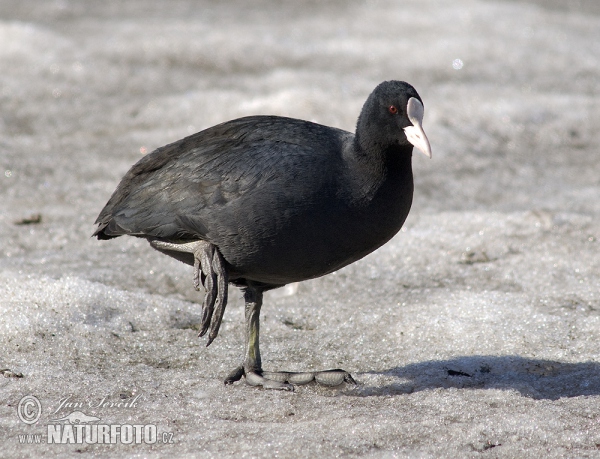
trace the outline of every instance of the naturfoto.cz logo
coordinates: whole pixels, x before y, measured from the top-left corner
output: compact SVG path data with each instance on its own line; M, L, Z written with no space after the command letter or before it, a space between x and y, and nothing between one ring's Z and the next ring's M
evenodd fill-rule
M107 424L101 423L101 418L87 414L78 409L67 414L48 421L46 434L25 434L19 435L19 443L28 444L44 443L55 444L142 444L174 443L172 432L159 433L156 424ZM42 404L36 396L28 395L21 399L17 409L17 413L21 421L29 425L37 424L42 414ZM104 398L98 403L90 402L86 403L70 401L71 396L60 399L58 408L51 414L56 415L58 411L64 408L83 408L85 404L89 407L119 407L133 408L140 395L127 402L110 402Z

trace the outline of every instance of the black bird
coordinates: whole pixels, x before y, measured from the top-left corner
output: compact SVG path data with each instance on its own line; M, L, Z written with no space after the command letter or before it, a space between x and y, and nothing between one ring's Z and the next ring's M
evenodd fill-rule
M399 81L386 81L377 86L367 99L359 116L355 133L296 119L272 116L251 116L225 122L158 149L141 159L129 170L96 220L98 227L93 235L102 240L127 235L146 238L152 247L194 267L194 284L197 290L201 283L206 291L202 307L201 337L209 331L208 346L217 336L227 301L228 283L238 286L245 292L246 344L244 362L225 379L226 385L244 377L249 385L286 389L314 380L330 386L353 381L347 372L340 370L300 373L263 371L259 348L259 317L264 291L328 274L362 258L387 242L400 230L410 210L413 194L413 179L411 161L413 145L430 158L432 149L422 128L423 108L421 98L410 84Z

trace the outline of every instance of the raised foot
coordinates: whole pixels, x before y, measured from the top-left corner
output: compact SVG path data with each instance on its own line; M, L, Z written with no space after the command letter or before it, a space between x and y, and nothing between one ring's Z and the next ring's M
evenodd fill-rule
M260 386L267 389L293 390L295 385L303 385L315 381L319 384L326 386L338 386L345 382L355 385L357 384L349 373L340 369L336 369L313 372L272 372L266 371L258 372L254 371L246 372L243 367L238 367L225 379L224 384L231 384L239 380L244 376L247 384L253 386Z
M151 246L158 250L165 252L180 252L193 254L194 260L194 288L199 291L201 283L206 291L202 307L202 321L199 336L203 336L210 330L206 346L210 345L218 334L227 302L228 292L228 274L223 257L215 245L202 240L192 241L173 242L154 239L149 239Z

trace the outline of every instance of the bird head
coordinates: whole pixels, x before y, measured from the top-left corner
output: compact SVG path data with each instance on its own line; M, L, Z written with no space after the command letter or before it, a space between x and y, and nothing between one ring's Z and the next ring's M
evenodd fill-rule
M361 112L357 125L357 136L363 148L372 145L376 145L381 148L385 148L396 145L407 146L412 145L428 157L432 157L431 147L422 126L424 113L424 109L422 101L415 89L410 84L400 81L386 81L377 86L365 103Z

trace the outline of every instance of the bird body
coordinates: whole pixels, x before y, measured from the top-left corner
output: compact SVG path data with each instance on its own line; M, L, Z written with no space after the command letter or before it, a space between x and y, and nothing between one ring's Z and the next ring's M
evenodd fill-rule
M266 116L254 116L227 122L158 149L141 160L130 170L99 217L101 239L125 234L169 240L204 240L218 246L230 270L230 279L242 284L247 279L275 286L317 277L338 269L361 258L386 242L400 229L408 213L412 200L413 184L410 164L411 152L399 147L384 152L377 168L369 167L374 158L362 159L354 154L354 135L348 132L296 119ZM192 256L187 258L188 264L193 264Z
M411 158L414 144L430 157L430 146L421 127L423 108L415 89L405 82L383 82L368 98L358 119L356 134L302 120L271 116L252 116L225 122L153 151L134 165L124 177L96 221L99 226L93 235L102 240L125 235L148 238L154 248L196 267L207 290L219 287L221 294L210 295L203 308L203 335L211 321L214 307L206 303L220 303L211 330L210 343L217 333L226 300L223 284L229 282L254 292L247 296L247 304L256 304L259 312L262 291L330 273L365 256L385 243L400 230L410 210L413 194ZM260 366L253 360L244 371ZM257 313L247 321L258 324Z

